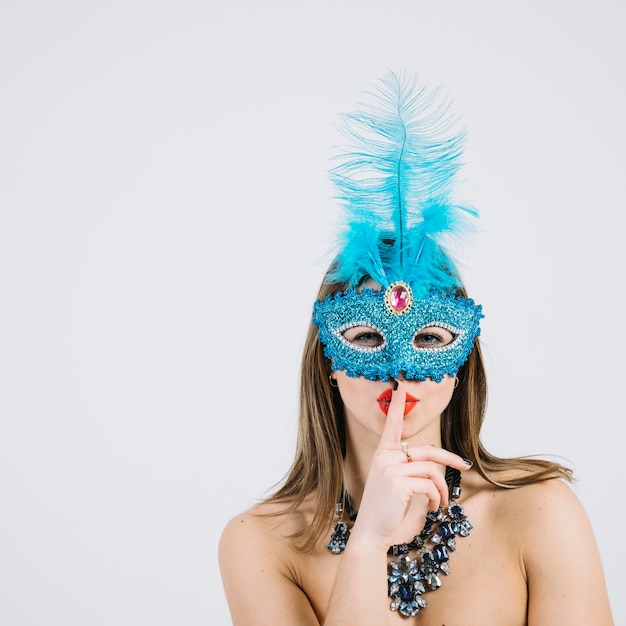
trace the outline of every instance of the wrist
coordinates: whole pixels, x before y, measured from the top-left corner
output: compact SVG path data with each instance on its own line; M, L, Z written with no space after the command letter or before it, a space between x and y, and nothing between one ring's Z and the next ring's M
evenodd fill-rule
M350 532L350 539L347 545L360 552L360 553L373 555L378 554L383 554L386 558L390 543L388 537L382 535L374 530L363 525L359 525L358 520Z

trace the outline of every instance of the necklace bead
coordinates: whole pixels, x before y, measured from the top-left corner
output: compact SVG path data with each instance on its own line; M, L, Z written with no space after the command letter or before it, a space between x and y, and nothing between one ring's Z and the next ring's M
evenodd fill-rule
M423 595L429 591L435 591L442 586L440 573L449 575L449 551L456 550L456 536L467 537L472 527L461 506L455 501L460 495L460 471L449 467L446 470L446 477L451 499L446 511L441 505L437 511L428 511L423 529L411 542L396 544L389 547L388 554L397 558L389 563L387 576L388 582L388 595L391 599L390 609L406 618L415 616L428 605ZM357 515L348 495L342 492L341 498L336 509L341 518L333 525L331 539L327 548L334 554L339 554L345 549L350 533L348 525L341 517L345 510L350 521L355 522ZM418 556L412 560L409 555L410 550L418 550ZM427 543L433 544L431 549L426 548Z

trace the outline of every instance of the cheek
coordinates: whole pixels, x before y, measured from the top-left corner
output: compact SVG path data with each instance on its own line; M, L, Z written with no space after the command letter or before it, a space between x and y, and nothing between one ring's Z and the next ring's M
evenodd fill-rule
M350 382L342 381L339 385L339 394L346 409L352 412L357 408L362 400L363 396Z
M361 379L348 377L344 374L337 374L338 390L346 411L354 415L358 415L366 409L371 402L371 395Z
M447 378L440 383L435 383L431 381L427 382L428 389L425 400L427 401L431 409L435 410L439 413L443 412L450 402L454 391L454 380Z

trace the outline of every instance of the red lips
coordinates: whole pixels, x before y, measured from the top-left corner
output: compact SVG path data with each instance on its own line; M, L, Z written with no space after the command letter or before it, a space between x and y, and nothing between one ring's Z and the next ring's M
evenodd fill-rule
M393 392L392 388L387 388L378 396L377 400L382 411L386 416L388 413L389 407ZM406 395L406 400L404 410L404 417L415 407L419 400L410 394L408 392Z

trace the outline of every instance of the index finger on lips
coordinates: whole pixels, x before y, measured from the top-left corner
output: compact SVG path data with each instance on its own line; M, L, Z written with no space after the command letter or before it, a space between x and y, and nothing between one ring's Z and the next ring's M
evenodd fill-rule
M393 391L384 427L379 444L379 447L391 449L399 449L402 436L402 432L404 421L404 410L406 398L406 391L402 383L399 380L397 389Z

